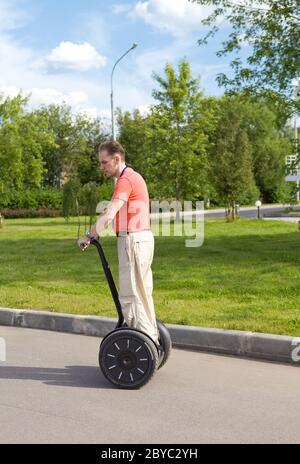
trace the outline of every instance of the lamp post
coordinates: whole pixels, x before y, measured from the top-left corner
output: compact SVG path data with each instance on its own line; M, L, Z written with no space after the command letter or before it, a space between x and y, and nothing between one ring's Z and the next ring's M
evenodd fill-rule
M137 47L138 44L137 43L133 43L131 47L116 61L113 67L111 74L111 113L112 133L112 140L115 140L115 136L114 117L114 108L113 89L113 75L116 65L132 50Z
M297 113L295 113L294 126L294 138L295 148L296 162L297 173L298 175L299 171L300 162L299 164L298 144L298 138L297 117ZM299 79L294 88L294 97L296 101L299 101L300 97L300 82ZM297 180L296 183L296 201L298 205L299 203L300 198L299 191L299 180Z
M260 207L262 206L262 202L259 200L257 201L256 201L255 205L257 208L257 219L260 219Z

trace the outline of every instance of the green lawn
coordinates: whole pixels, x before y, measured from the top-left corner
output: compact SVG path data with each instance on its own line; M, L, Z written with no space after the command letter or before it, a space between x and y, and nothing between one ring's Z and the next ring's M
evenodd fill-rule
M300 234L296 224L271 221L241 220L235 223L228 223L218 219L205 221L205 242L201 248L185 248L183 237L156 237L156 251L153 265L154 281L154 295L157 317L168 323L246 330L300 336ZM111 316L116 315L95 247L91 247L83 254L75 244L77 230L75 221L68 224L61 218L53 219L38 219L6 220L4 229L0 229L0 307L39 309L69 313ZM104 237L102 242L113 273L117 277L116 237Z

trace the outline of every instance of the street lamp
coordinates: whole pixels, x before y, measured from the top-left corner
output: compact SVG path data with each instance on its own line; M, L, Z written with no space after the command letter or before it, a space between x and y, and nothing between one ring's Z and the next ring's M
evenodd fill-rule
M262 206L262 202L259 200L257 201L256 201L255 205L257 208L257 218L260 219L260 207Z
M300 162L299 164L298 147L298 138L297 117L297 113L295 113L294 126L294 136L295 150L296 160L297 174L299 174L299 168ZM294 88L294 95L295 101L299 101L300 99L300 81L298 80ZM296 183L296 201L298 205L299 203L300 198L299 191L299 180L297 180Z
M114 109L113 90L113 75L116 65L132 50L138 46L138 44L137 43L133 43L131 47L116 61L113 67L111 74L111 112L112 132L112 139L115 140L115 136L114 117Z

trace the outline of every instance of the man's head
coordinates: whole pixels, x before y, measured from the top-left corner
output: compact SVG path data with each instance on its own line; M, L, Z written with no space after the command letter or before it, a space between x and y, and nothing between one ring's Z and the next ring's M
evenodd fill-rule
M108 141L101 144L99 148L99 161L101 170L109 177L117 177L120 173L121 168L124 164L125 160L125 152L122 146L118 142L114 141Z

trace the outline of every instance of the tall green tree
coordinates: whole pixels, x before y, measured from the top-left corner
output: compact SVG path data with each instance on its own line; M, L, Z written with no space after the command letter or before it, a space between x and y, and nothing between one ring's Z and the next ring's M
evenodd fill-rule
M80 114L74 115L70 107L65 104L60 105L51 105L40 108L34 113L43 118L48 122L49 129L52 133L55 141L55 147L50 147L43 150L43 158L45 165L45 172L43 184L58 188L70 179L76 178L82 184L89 182L103 182L103 177L99 171L97 153L99 144L106 139L101 123L100 119L92 119L84 114Z
M43 158L43 152L46 147L52 149L55 145L54 139L48 129L43 118L35 114L28 112L27 106L28 102L28 98L23 98L21 94L13 98L5 97L0 98L0 191L4 197L9 195L12 190L19 190L27 188L39 188L45 170Z
M253 170L256 184L261 193L262 200L269 203L282 201L282 196L286 190L285 173L286 169L285 162L286 156L292 154L293 150L293 146L288 127L280 122L278 115L278 111L269 101L262 98L257 100L250 99L242 103L245 114L244 127L246 128L249 139L251 143L253 154Z
M28 100L22 98L20 95L14 99L6 98L0 95L0 192L2 196L6 197L11 189L22 186L22 172L23 168L22 161L22 149L19 134L18 121L24 113L24 108Z
M39 188L42 182L46 170L43 155L45 151L56 149L56 143L52 132L49 127L48 122L42 115L37 114L34 112L26 112L22 118L18 121L18 126L20 141L22 149L23 181L25 188Z
M75 119L74 123L76 126L76 134L82 138L81 147L81 151L77 153L79 155L74 166L74 173L77 177L82 185L92 182L98 184L106 184L107 180L99 168L99 164L98 151L100 144L108 138L108 134L106 134L102 126L100 118L92 119L83 114L78 114Z
M185 59L178 65L178 73L170 63L165 66L165 77L153 74L158 87L152 93L157 102L151 109L150 122L151 153L150 166L152 175L159 183L161 194L168 197L175 197L177 201L199 199L205 195L208 189L207 162L208 133L213 130L214 122L214 116L208 101L204 99L199 87L199 81L192 76L189 62Z
M73 122L73 116L70 107L64 104L60 105L54 105L44 106L35 111L37 115L47 120L49 128L52 132L56 145L48 150L44 150L43 154L43 158L45 165L45 173L43 181L43 184L53 187L60 187L62 183L66 180L73 169L73 161L81 147L82 141L77 138Z
M149 172L150 142L151 135L150 131L151 119L149 114L143 115L138 109L134 109L131 114L129 111L123 112L118 108L117 117L119 132L118 141L125 147L126 153L126 162L139 171L143 176L148 177Z
M235 219L236 213L236 205L239 203L252 192L258 193L255 184L253 173L253 169L252 150L247 131L244 126L244 117L242 105L238 99L234 97L227 97L222 99L220 106L220 117L218 126L215 135L215 142L211 154L211 178L220 200L225 206L228 219Z
M219 85L225 85L228 89L236 91L242 88L252 93L262 92L271 95L274 99L277 95L281 97L280 103L288 103L300 109L300 103L292 99L292 80L299 77L300 61L299 43L300 39L300 5L299 0L287 0L283 1L273 0L241 0L237 1L229 0L189 0L199 4L213 7L213 11L202 23L210 27L209 33L199 40L200 45L207 43L208 39L214 35L225 21L231 25L232 29L227 39L223 43L223 48L216 54L221 57L234 53L236 54L231 63L234 73L234 77L230 77L224 74L218 76ZM246 61L241 58L241 49L245 43L250 45L250 51ZM289 103L286 97L290 98Z

